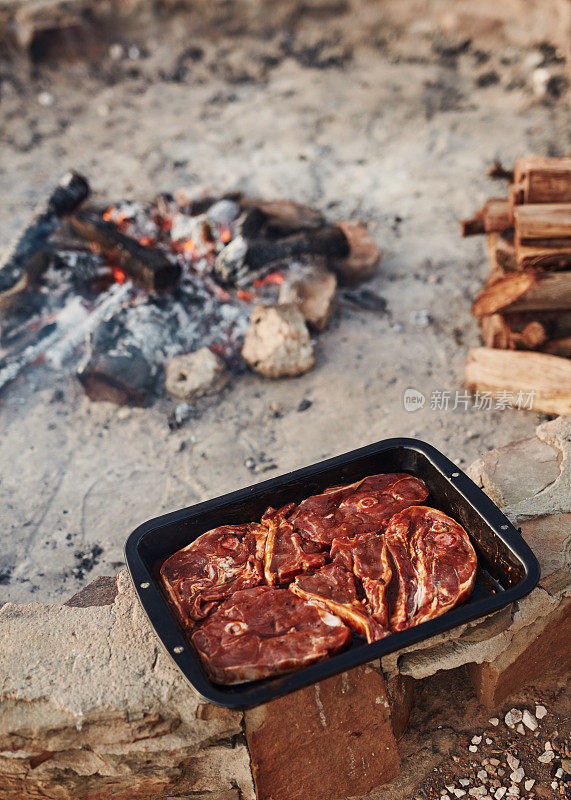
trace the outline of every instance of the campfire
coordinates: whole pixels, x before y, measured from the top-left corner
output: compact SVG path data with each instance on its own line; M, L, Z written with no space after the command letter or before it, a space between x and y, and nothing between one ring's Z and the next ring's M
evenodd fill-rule
M291 200L261 201L236 192L219 195L201 190L161 194L151 202L125 201L99 207L87 202L91 192L87 180L74 172L66 176L7 251L0 265L0 391L34 365L42 364L61 373L76 374L90 399L145 406L161 393L166 372L166 390L176 398L191 399L218 389L227 382L228 373L240 374L247 365L268 378L300 374L314 365L310 331L324 330L331 316L338 282L352 285L373 275L381 254L361 223L350 222L329 223L317 210Z

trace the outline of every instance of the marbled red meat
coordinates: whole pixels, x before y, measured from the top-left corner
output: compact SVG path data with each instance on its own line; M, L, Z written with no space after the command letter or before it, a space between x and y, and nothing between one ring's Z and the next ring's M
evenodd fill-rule
M185 627L191 627L197 621L206 617L222 601L238 590L257 586L264 582L264 556L267 531L265 526L255 523L241 525L227 525L209 531L165 561L160 570L162 584Z
M376 622L366 605L358 599L353 573L338 564L333 563L325 566L314 573L298 576L290 586L290 590L296 595L330 611L341 619L352 629L361 635L366 637L369 643L388 635L388 631Z
M350 631L338 617L307 602L286 589L259 586L254 588L236 592L205 620L192 634L191 641L200 655L208 675L216 683L233 684L256 680L296 670L335 654L350 642Z
M388 549L393 561L398 585L390 620L391 630L400 631L439 616L467 598L473 590L477 566L476 554L465 530L460 524L442 512L425 506L415 506L402 511L392 518L385 532Z
M322 547L317 546L312 542L304 539L295 531L287 516L296 506L292 503L277 511L272 508L268 509L262 519L262 524L266 525L268 531L266 543L264 563L264 571L266 583L271 586L289 584L295 577L301 573L320 568L325 564L326 557Z
M345 537L334 539L331 548L331 556L333 563L339 563L349 570L360 580L374 618L384 629L388 629L389 613L386 593L392 577L392 571L388 555L385 537L381 534L373 533L362 533L351 539Z
M334 538L347 537L351 538L361 533L378 532L383 531L390 517L402 509L424 502L428 496L428 492L423 482L417 478L404 473L388 473L368 477L349 485L331 488L320 494L309 497L301 502L290 518L295 528L303 537L321 545L330 546Z

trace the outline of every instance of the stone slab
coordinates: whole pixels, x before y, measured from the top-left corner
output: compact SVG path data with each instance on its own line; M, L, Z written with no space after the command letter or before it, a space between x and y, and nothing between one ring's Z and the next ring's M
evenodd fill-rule
M379 670L367 665L333 677L257 708L244 712L245 728L258 800L327 800L362 795L387 782L400 773L400 757L392 727L385 681Z

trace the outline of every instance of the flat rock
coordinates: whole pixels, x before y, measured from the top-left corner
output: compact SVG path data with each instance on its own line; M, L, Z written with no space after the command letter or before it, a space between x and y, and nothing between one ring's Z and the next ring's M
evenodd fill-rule
M334 274L324 269L310 267L297 274L289 275L280 288L279 303L293 303L297 305L307 323L318 331L324 330L330 319L334 309L337 280Z
M313 350L305 321L301 312L295 304L279 304L271 306L256 305L251 317L242 352L244 359L253 369L266 377L273 378L299 375L309 370L314 364Z
M230 378L223 361L206 346L195 352L175 357L167 364L165 386L170 395L183 399L191 399L218 392L225 386Z
M112 604L83 607L7 603L0 611L3 645L0 651L0 677L2 712L0 719L0 782L3 800L19 800L23 797L56 797L60 800L115 798L122 800L212 791L230 792L238 786L244 798L254 798L247 749L243 743L228 747L231 738L241 733L241 713L208 706L196 695L164 653L136 599L129 577L122 571L117 579L117 594Z

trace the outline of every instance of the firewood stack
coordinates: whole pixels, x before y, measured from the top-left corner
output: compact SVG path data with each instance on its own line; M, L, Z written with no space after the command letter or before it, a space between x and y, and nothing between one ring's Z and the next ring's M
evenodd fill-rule
M472 306L472 313L478 319L485 348L473 348L469 353L465 378L468 389L495 395L525 391L534 393L533 409L550 413L571 413L571 252L571 157L561 158L528 157L517 159L512 173L496 165L490 171L490 176L507 178L509 182L508 198L490 198L472 219L462 221L462 236L485 233L491 270L485 284Z

